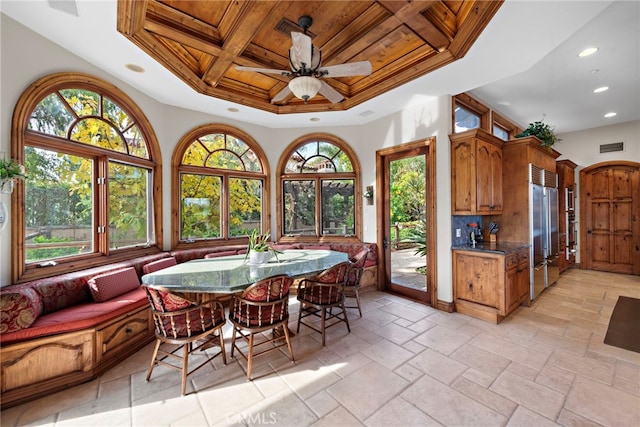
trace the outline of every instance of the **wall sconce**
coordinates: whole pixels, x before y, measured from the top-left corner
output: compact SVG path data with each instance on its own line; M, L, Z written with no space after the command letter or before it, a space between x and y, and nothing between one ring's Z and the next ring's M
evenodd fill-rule
M368 205L373 205L374 193L373 186L367 186L363 195L363 196L366 200Z

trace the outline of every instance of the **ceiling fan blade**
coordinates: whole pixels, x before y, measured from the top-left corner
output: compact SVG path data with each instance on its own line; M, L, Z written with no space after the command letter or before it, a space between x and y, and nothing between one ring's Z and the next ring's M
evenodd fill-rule
M326 82L320 79L321 85L319 93L329 100L332 103L336 103L340 102L343 98L343 96Z
M292 46L290 50L290 59L293 66L297 69L301 68L303 62L306 68L311 68L312 50L312 45L311 38L304 34L297 32L291 32L292 42Z
M236 70L241 71L250 71L263 73L276 74L288 75L291 71L285 70L270 69L264 68L251 67L241 66L236 66Z
M279 102L283 100L287 97L292 94L292 93L288 86L286 86L286 87L276 94L274 98L271 100L271 104Z
M336 65L332 65L320 68L319 71L322 72L326 71L325 76L330 78L365 75L370 75L372 71L372 64L368 61L361 61L359 62L355 62Z

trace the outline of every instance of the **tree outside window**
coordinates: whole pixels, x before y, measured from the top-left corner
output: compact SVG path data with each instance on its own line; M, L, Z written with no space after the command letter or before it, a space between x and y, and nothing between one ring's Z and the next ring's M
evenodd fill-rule
M156 244L156 224L161 222L161 214L154 209L153 181L157 167L152 157L153 149L146 135L154 135L145 117L126 95L107 83L83 74L62 73L43 78L25 91L16 108L16 116L25 124L18 139L22 145L22 153L18 153L28 173L24 183L24 210L17 210L17 219L25 225L17 230L16 240L22 241L24 250L15 257L14 281L23 276L43 277L65 269L64 265L71 262L76 269L107 262L110 256L121 250L147 250ZM41 266L51 267L46 272Z
M223 242L233 238L247 237L255 228L262 233L266 232L265 211L265 189L264 156L256 143L239 131L217 125L209 125L185 136L175 152L181 159L179 170L179 225L178 241L184 243L217 240Z
M289 238L312 236L316 238L331 237L349 237L358 235L356 209L360 209L356 195L357 174L354 167L354 155L343 142L334 137L327 136L323 138L311 138L292 144L291 148L286 152L282 162L283 168L281 172L281 209L280 216L282 237Z

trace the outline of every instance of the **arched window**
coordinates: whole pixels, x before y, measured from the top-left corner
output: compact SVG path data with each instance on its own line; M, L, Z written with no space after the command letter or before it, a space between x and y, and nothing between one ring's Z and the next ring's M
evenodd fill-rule
M278 189L278 197L281 207L278 214L279 224L279 240L323 240L327 238L360 238L361 234L359 221L361 208L359 181L360 168L355 154L345 142L332 135L317 133L300 138L288 147L281 158L278 170L280 178Z
M132 257L132 252L147 253L153 248L159 250L162 243L157 241L161 221L160 194L154 194L154 178L161 175L158 146L154 132L143 113L128 96L111 84L85 74L61 73L43 78L31 85L21 97L14 114L14 156L26 166L27 178L13 199L15 220L14 237L23 249L14 258L14 281L21 277L39 277L112 261L120 257ZM24 210L17 209L24 200Z
M222 244L228 244L230 240L238 239L238 243L255 229L263 233L269 231L268 212L268 163L262 149L250 136L239 130L226 125L212 124L196 128L183 137L176 148L174 155L174 173L174 217L178 222L173 224L174 236L174 247L199 242L209 245L218 241Z

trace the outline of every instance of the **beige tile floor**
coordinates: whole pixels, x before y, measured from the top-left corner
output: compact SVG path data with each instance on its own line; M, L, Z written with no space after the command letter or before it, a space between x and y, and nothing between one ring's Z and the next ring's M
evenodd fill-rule
M640 354L602 344L608 321L619 294L640 298L640 278L572 269L552 288L544 292L531 308L522 307L498 326L456 313L449 314L382 292L365 293L362 319L351 310L352 334L341 326L331 329L325 349L319 344L320 335L304 327L293 340L296 363L292 363L279 350L256 360L256 374L262 376L249 383L235 360L224 366L218 361L195 374L188 385L188 395L181 398L179 373L158 366L149 383L144 378L152 347L148 346L96 380L1 412L2 426L32 425L43 426L175 426L233 425L322 426L552 426L640 426ZM292 300L291 326L294 331L298 303Z

